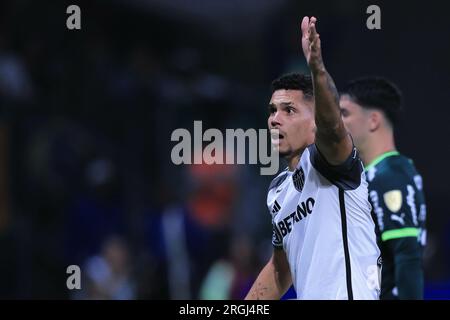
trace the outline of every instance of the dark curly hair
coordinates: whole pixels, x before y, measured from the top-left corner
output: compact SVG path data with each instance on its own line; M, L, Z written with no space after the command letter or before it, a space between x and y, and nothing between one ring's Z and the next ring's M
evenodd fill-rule
M346 85L341 92L341 95L345 94L349 96L354 102L367 109L372 108L382 110L389 121L393 125L397 124L402 108L402 95L397 86L390 81L382 77L373 76L369 76L353 80Z
M302 90L305 99L313 99L313 88L311 76L297 73L291 73L282 76L272 82L272 93L278 90Z

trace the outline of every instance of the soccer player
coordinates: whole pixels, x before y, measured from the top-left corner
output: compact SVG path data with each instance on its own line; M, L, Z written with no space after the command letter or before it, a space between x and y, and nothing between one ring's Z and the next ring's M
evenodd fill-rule
M383 265L382 272L381 299L423 299L423 292L424 280L422 262L422 253L426 238L425 226L426 214L425 200L422 187L422 179L416 170L411 160L400 154L396 149L394 138L394 126L398 120L402 97L396 86L386 79L375 77L367 77L350 82L342 92L340 103L343 120L352 136L364 163L369 186L369 195L372 205L377 226L378 240L381 249Z
M269 186L267 204L272 216L273 228L272 242L274 247L272 256L255 281L245 299L279 299L293 283L298 299L379 299L379 280L377 263L380 253L376 242L375 225L370 213L370 204L368 200L368 191L362 164L342 121L340 113L338 93L331 77L326 70L322 60L320 36L316 31L316 18L304 17L301 25L303 51L311 72L311 77L298 74L286 75L273 82L273 92L269 106L268 126L271 130L272 142L288 163L288 168L276 177Z

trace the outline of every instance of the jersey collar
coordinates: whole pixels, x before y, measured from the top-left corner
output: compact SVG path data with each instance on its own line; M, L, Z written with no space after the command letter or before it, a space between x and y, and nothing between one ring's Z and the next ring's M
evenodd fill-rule
M365 167L365 171L367 171L375 166L386 158L391 156L395 156L401 154L397 151L388 151L390 152L386 152L377 157L370 163L366 166Z

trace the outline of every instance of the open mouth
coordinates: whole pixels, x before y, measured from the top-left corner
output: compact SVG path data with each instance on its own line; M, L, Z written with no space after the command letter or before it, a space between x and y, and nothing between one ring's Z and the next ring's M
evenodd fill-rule
M271 130L271 139L272 143L276 144L280 143L280 140L284 139L284 135L277 130L273 130L272 132Z

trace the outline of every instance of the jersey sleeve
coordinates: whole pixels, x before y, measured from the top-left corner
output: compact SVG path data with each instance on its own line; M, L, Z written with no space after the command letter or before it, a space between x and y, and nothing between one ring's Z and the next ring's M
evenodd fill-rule
M398 291L398 298L402 300L419 300L423 299L424 289L424 272L422 264L422 251L418 242L414 239L409 237L394 239L386 243L388 248L394 257L394 263L395 269L394 273L396 286Z
M381 235L381 240L384 241L408 237L418 237L420 230L419 231L417 194L418 190L415 186L414 182L405 175L394 171L390 171L378 174L375 179L369 183L369 195L374 211L376 215Z
M272 244L274 248L278 249L282 249L283 247L282 237L274 221L272 221Z
M323 176L339 188L345 190L353 190L359 187L361 183L361 176L364 169L357 150L355 146L353 146L353 150L346 160L341 165L330 165L315 144L308 146L310 154L310 160L314 168Z
M287 171L284 171L277 176L277 177L273 179L269 186L268 191L267 207L271 216L272 224L272 244L274 248L279 249L283 249L283 238L278 227L277 226L274 218L280 208L279 204L275 199L274 203L269 204L269 200L275 189L281 185L285 180L288 176Z

